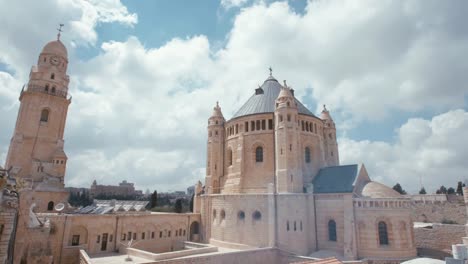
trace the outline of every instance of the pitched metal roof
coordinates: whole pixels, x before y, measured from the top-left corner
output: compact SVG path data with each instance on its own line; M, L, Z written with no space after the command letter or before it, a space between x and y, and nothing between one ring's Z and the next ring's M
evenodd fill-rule
M358 175L359 170L357 164L352 165L348 165L328 167L322 168L314 179L313 181L314 193L353 193L355 181Z
M115 200L94 200L93 204L79 209L74 212L80 214L106 214L118 212L130 212L128 211L144 212L145 208L149 201L137 201Z
M282 86L274 77L270 75L268 79L265 81L261 87L263 93L259 93L257 92L249 98L245 104L235 113L232 119L239 117L244 116L255 114L266 113L273 113L275 109L275 101L279 94L281 90ZM300 101L295 98L298 108L298 113L306 115L315 116L312 112L307 109ZM258 88L255 90L259 90Z

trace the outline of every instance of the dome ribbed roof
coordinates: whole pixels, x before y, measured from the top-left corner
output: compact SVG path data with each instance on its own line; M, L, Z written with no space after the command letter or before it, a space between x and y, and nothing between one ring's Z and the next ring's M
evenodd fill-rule
M364 196L372 198L402 198L402 196L397 192L391 188L377 182L371 181L366 184L362 190L361 194Z
M63 57L67 58L68 54L67 55L67 50L63 43L59 40L55 40L48 43L44 46L41 53L55 54Z
M232 119L240 117L254 114L269 113L273 113L275 110L275 102L280 92L283 87L281 85L274 77L270 75L260 88L263 90L263 93L257 93L251 96L247 101L234 115ZM309 116L316 116L304 106L300 101L295 98L297 104L299 114L311 115Z

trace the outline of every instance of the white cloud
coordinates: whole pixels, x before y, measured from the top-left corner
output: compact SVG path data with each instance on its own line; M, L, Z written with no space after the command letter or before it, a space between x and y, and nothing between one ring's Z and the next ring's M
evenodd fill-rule
M383 118L396 111L410 111L445 112L465 104L468 62L458 56L468 52L468 33L464 25L464 14L468 9L464 3L456 8L446 2L346 1L310 1L303 15L294 13L285 2L268 5L261 2L242 9L235 19L224 48L215 51L206 35L172 39L160 47L145 47L137 37L130 37L124 42L112 41L102 43L99 55L84 61L75 58L70 67L72 103L68 115L66 134L66 150L70 158L66 184L89 185L94 177L107 184L126 179L134 181L143 189L149 186L168 189L193 184L195 179L202 177L205 163L206 121L215 102L219 100L226 118L230 118L267 75L267 66L273 66L275 76L280 80L287 79L301 99L308 92L320 104L327 103L339 125L352 129L356 124L355 120ZM384 142L355 141L346 138L341 141L342 159L350 162L350 151L363 154L357 155L378 179L390 183L412 170L417 174L429 161L446 163L452 160L457 168L464 164L457 159L450 159L451 142L442 140L426 120L411 120L399 130L399 141L396 145ZM41 49L39 44L51 39L43 33L46 28L55 28L56 21L41 20L34 14L14 9L1 22L12 22L12 16L27 16L42 22L29 28L20 22L10 29L0 29L0 59L17 72L13 75L14 81L4 78L12 87L27 80L27 71ZM118 1L94 2L68 1L48 4L66 17L71 30L68 34L68 42L95 44L97 38L95 28L98 23L117 22L129 27L137 22L137 14L132 14ZM0 86L0 99L17 106L15 95ZM398 167L388 166L393 161L416 152L415 158L398 161ZM9 124L13 127L15 113L11 112ZM457 172L447 169L447 173L455 177ZM432 151L421 151L420 146L426 146ZM1 142L7 145L7 139L0 137ZM14 33L26 29L28 34ZM73 57L74 48L69 45L69 50ZM426 138L433 138L428 146ZM438 141L439 147L431 148ZM27 35L27 44L22 38Z
M249 0L221 0L221 6L225 9L229 9L235 7L241 7L245 5L246 5Z
M465 137L468 129L468 112L461 110L454 110L433 117L432 120L416 119L410 119L397 130L397 139L395 143L365 141L357 141L347 138L341 138L339 142L341 163L346 164L363 162L374 180L381 181L393 187L398 181L408 192L417 193L420 188L420 179L428 192L434 192L442 185L455 188L458 181L464 181L468 179L468 165L466 161L468 156L468 142Z
M13 1L1 4L4 8L0 8L0 28L0 63L6 64L12 71L16 77L22 80L27 79L31 65L35 61L42 46L49 41L55 39L59 22L65 24L62 40L67 44L71 43L81 45L94 45L97 40L96 26L100 23L119 23L127 26L131 26L137 23L137 14L129 13L119 0L95 0L91 1L83 0L45 0L43 1ZM73 55L73 50L69 44L69 53Z

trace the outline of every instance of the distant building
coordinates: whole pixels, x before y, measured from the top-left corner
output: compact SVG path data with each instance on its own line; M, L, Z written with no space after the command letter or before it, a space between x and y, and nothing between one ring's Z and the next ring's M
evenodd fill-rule
M135 190L134 183L130 183L125 180L121 182L118 186L110 185L98 185L96 181L97 180L94 180L92 186L91 184L90 193L91 197L104 196L121 196L125 197L136 196L142 196L143 194L141 190Z

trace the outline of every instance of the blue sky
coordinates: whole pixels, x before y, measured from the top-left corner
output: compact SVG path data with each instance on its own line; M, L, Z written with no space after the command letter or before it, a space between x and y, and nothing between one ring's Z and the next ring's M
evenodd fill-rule
M412 193L419 189L419 179L423 174L423 185L431 192L442 184L451 186L466 178L468 141L464 132L468 127L467 100L468 96L467 77L468 63L459 55L468 52L468 29L463 25L468 6L465 2L415 1L410 2L376 1L259 1L255 0L183 1L47 0L40 3L31 1L25 9L23 4L0 1L0 23L7 25L0 30L0 121L5 125L0 132L0 164L4 163L19 104L18 95L43 45L54 38L56 25L62 22L65 26L62 39L69 51L70 93L73 97L66 128L66 151L70 157L66 180L67 186L89 186L94 179L101 183L112 184L127 179L143 189L180 190L204 177L206 131L205 124L215 102L219 100L225 117L230 118L267 76L269 66L273 67L273 75L280 80L287 79L296 91L297 97L318 115L322 105L327 104L337 125L342 164L364 163L374 179L392 185L399 182Z

